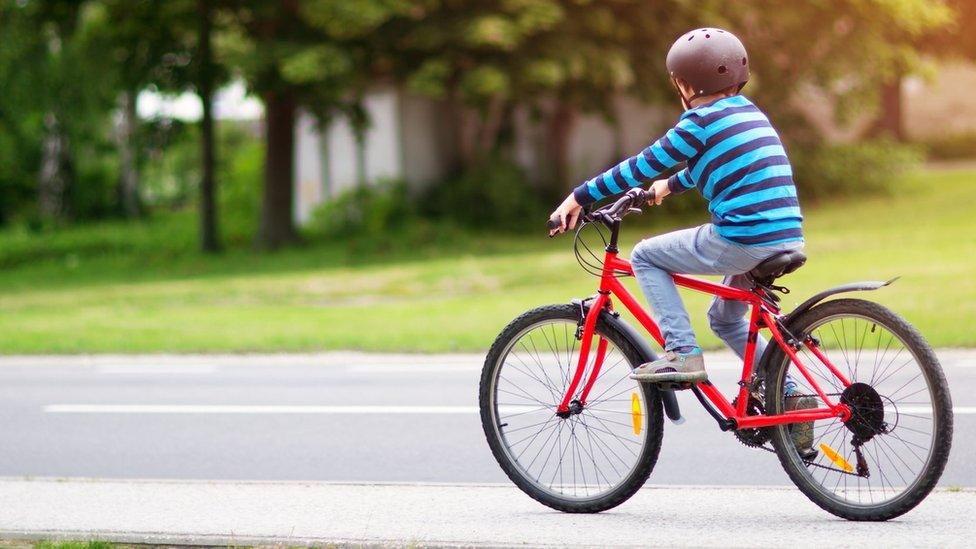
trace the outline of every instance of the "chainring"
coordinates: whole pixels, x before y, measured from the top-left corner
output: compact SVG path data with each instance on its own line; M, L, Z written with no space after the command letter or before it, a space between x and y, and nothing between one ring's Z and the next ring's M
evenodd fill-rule
M734 431L735 437L743 444L749 447L761 447L772 438L769 428L763 428L752 428L738 429ZM746 415L752 416L765 414L765 409L762 401L753 395L750 395L746 408ZM738 396L731 403L733 408L737 407Z

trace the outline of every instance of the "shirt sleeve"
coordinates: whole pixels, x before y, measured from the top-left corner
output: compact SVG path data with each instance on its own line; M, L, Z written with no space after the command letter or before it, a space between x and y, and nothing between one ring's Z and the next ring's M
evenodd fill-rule
M650 182L679 164L688 160L701 152L704 146L702 138L703 129L687 118L683 118L661 138L636 155L621 162L617 165L580 185L574 191L575 200L581 205L586 205L608 197L622 193L631 188ZM685 174L681 185L685 185L685 189L693 187L687 170L683 170ZM669 186L674 193L676 188L669 180Z
M669 189L672 194L680 194L696 186L690 176L690 173L687 167L669 177L668 184Z

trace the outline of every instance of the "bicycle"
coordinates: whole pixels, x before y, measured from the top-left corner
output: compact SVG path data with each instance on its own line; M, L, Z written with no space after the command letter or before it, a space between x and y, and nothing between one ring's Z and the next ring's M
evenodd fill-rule
M613 297L624 306L659 345L665 344L657 324L618 279L634 275L630 263L619 256L618 239L622 219L652 198L647 191L635 187L610 206L582 214L573 244L576 257L585 270L601 278L597 294L585 299L535 308L514 319L499 335L486 356L479 391L482 425L492 453L509 478L525 493L545 505L564 512L591 513L610 509L629 499L649 478L660 452L665 413L675 424L683 422L674 391L689 388L722 431L730 431L747 446L775 452L790 479L809 499L828 512L850 520L888 520L911 510L929 494L942 474L950 451L953 419L949 389L937 358L918 330L882 305L860 299L824 299L845 292L879 290L895 281L853 283L821 291L784 315L778 294L790 291L774 282L807 261L802 252L784 252L767 259L749 273L752 289L741 289L680 274L672 275L677 285L727 299L749 303L750 331L737 393L731 402L709 381L684 386L640 384L627 378L631 370L658 357L645 339L614 310ZM596 227L606 245L602 261L579 237L585 227ZM760 330L768 331L772 339L754 369L756 342Z

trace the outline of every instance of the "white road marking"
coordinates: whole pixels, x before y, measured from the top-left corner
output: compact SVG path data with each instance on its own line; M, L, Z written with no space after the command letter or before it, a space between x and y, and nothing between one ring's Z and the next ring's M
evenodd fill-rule
M931 407L925 406L903 406L897 408L898 412L917 414L931 414ZM976 414L976 406L955 406L952 410L954 415L967 415Z
M41 409L46 413L71 414L349 414L353 415L388 414L423 414L442 415L475 414L479 413L479 408L474 406L374 405L215 405L193 404L188 405L168 404L143 405L139 404L49 404ZM529 412L537 410L542 411L542 407L508 405L501 407L501 411L507 413ZM908 406L899 408L902 413L924 414L931 413L930 407L922 406ZM976 406L958 406L953 408L954 415L969 415L976 414Z
M102 364L95 366L95 371L100 374L107 375L204 375L216 373L218 368L216 364Z
M44 413L75 414L368 414L427 414L442 415L465 414L479 414L479 407L473 406L359 405L174 405L161 404L151 405L123 404L51 404L43 407ZM501 411L508 413L526 412L544 409L540 406L510 406L501 406Z
M432 364L354 364L347 366L347 370L358 373L375 374L400 373L408 373L412 374L421 373L465 373L482 370L482 365L469 363L436 363Z

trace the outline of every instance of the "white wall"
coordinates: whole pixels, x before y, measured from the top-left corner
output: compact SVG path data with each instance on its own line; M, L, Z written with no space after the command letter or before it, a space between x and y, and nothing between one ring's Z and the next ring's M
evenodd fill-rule
M295 216L298 223L306 223L318 204L365 181L369 183L386 178L405 179L414 190L443 176L453 160L456 150L444 103L407 94L392 88L383 88L369 94L363 102L372 122L365 136L364 155L365 173L361 173L356 140L347 121L341 117L333 120L322 134L312 116L302 114L296 127ZM619 127L613 128L599 115L581 115L570 138L570 174L574 185L646 147L677 120L677 110L649 108L630 98L612 98L620 121ZM530 117L526 108L516 111L515 159L535 181L550 172L545 165L544 128Z
M293 197L293 216L300 225L307 222L315 205L320 204L325 197L325 188L323 180L322 149L323 141L316 120L305 112L299 115L295 130L294 168L295 190Z
M364 101L364 106L369 114L370 126L366 135L365 149L366 181L373 182L382 179L402 177L402 153L399 121L399 100L397 91L392 88L369 94Z
M451 141L448 117L443 103L426 98L408 94L400 94L400 124L402 140L402 148L403 176L414 190L443 176L447 168L451 163L455 155L454 145Z

